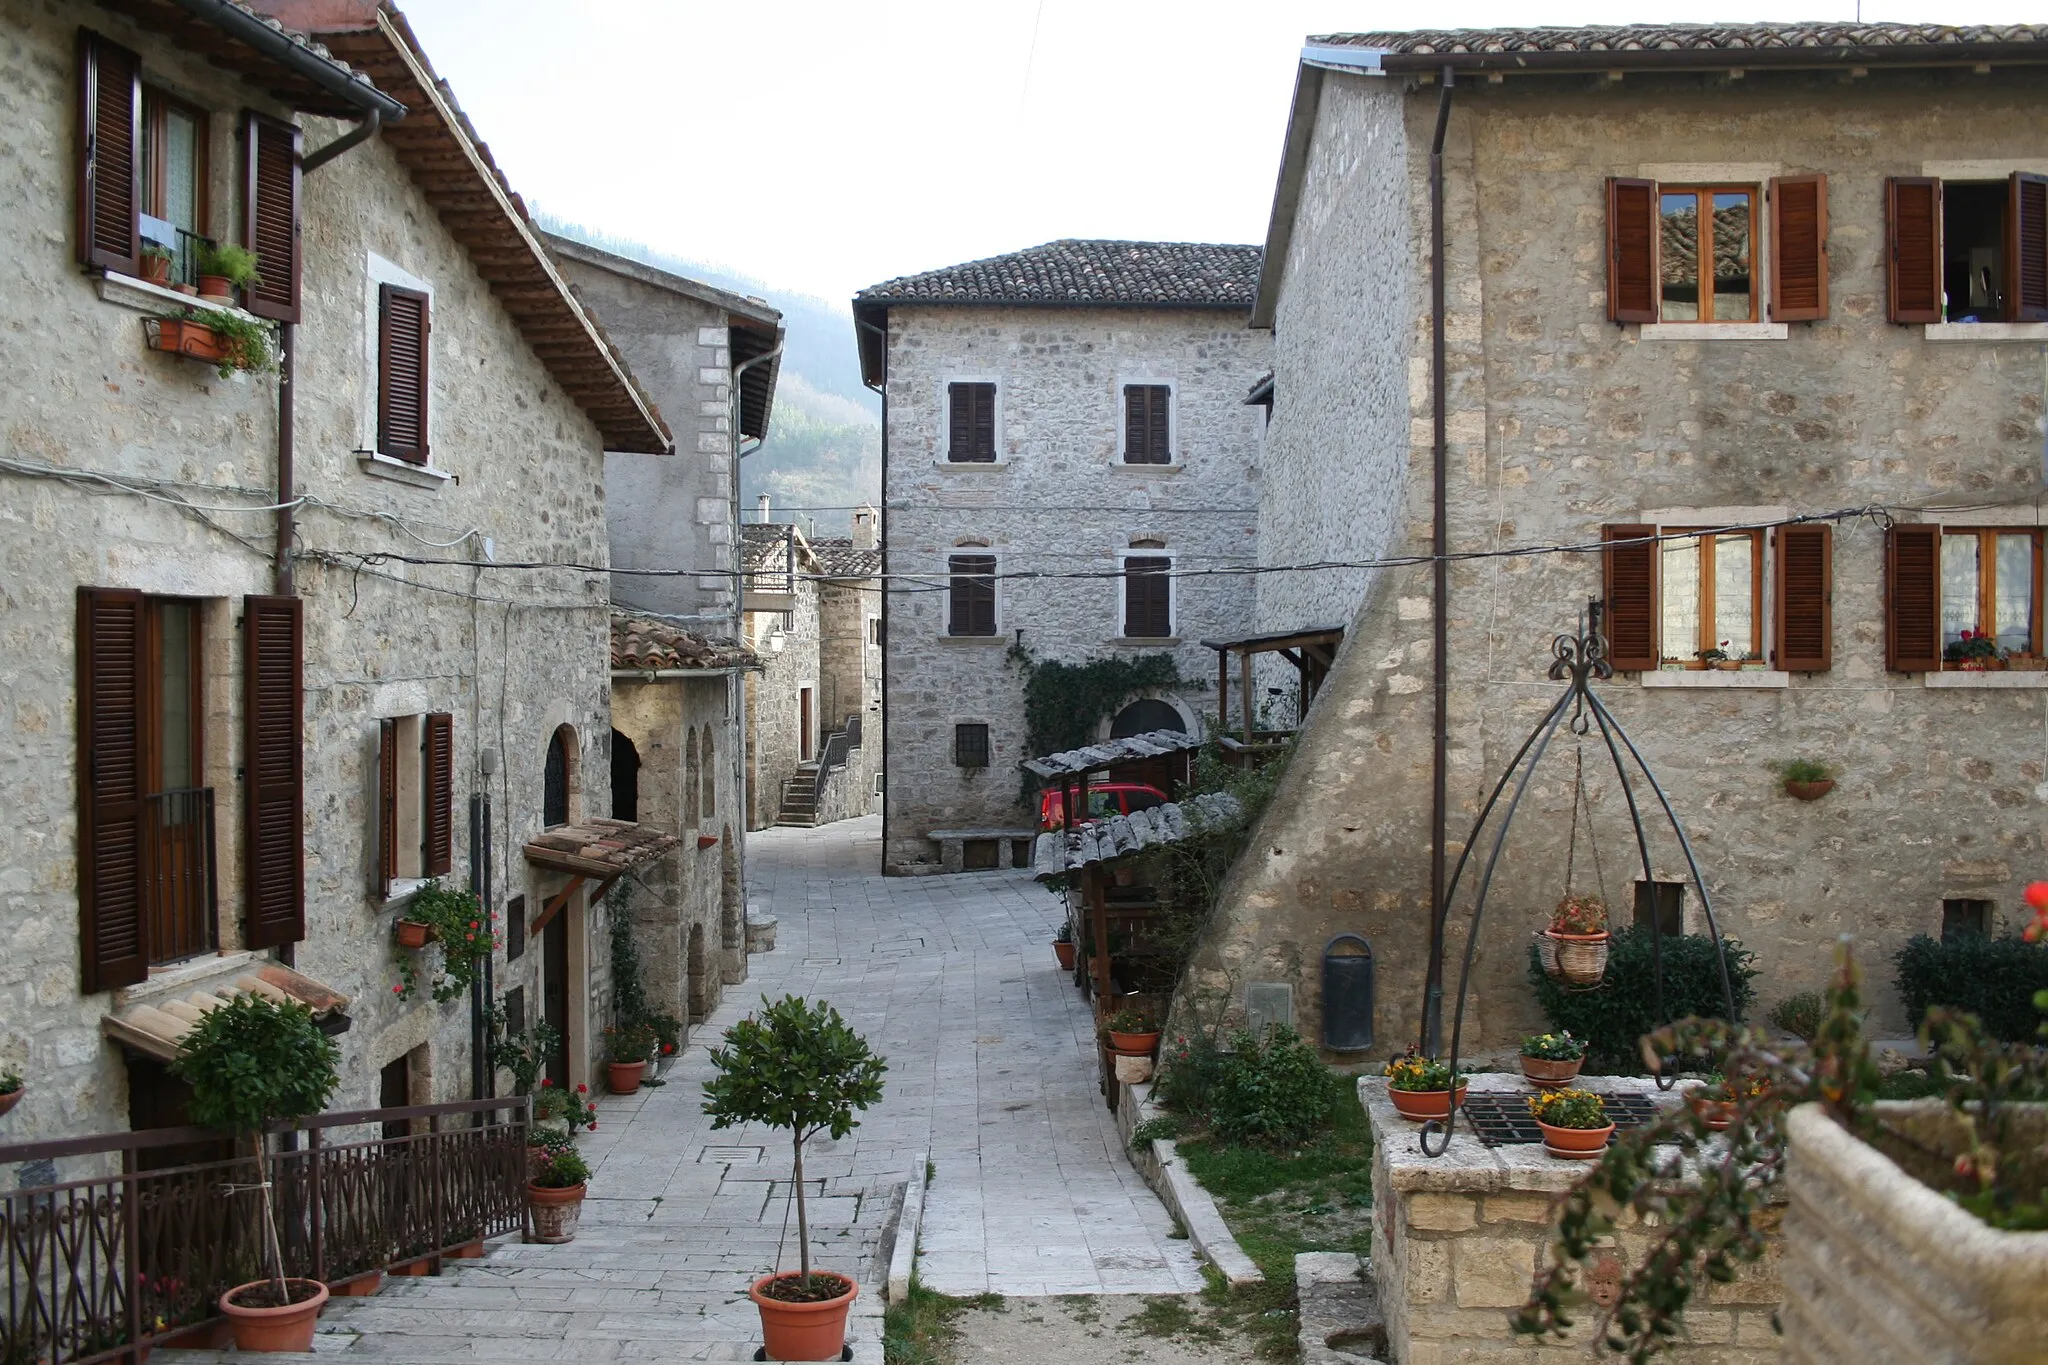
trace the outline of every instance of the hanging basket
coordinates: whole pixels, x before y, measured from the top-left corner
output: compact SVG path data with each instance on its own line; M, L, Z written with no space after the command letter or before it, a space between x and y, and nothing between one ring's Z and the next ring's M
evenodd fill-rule
M1539 940L1539 951L1545 973L1552 979L1576 986L1595 986L1603 980L1609 952L1609 934L1573 935L1544 931Z

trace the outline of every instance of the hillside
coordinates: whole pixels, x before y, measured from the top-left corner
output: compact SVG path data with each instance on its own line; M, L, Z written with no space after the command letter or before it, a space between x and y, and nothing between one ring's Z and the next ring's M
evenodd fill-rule
M770 434L742 463L743 510L750 520L759 495L768 493L776 521L793 518L817 535L845 535L849 529L852 506L880 501L880 398L861 383L850 314L845 305L804 294L780 290L763 281L603 232L537 209L534 219L545 230L740 294L762 298L782 312L786 334Z

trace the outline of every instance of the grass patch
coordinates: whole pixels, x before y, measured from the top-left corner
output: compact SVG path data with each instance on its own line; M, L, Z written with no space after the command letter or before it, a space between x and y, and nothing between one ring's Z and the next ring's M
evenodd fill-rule
M1881 1079L1876 1088L1877 1098L1887 1100L1911 1100L1946 1094L1946 1087L1925 1071L1905 1070Z
M887 1365L952 1365L960 1333L956 1317L970 1308L1005 1310L1003 1296L991 1293L959 1299L927 1289L913 1276L905 1302L887 1306L884 1316L884 1359Z
M1162 1339L1181 1338L1205 1342L1221 1341L1223 1333L1219 1326L1198 1314L1186 1298L1175 1296L1148 1297L1143 1309L1120 1323L1120 1330Z

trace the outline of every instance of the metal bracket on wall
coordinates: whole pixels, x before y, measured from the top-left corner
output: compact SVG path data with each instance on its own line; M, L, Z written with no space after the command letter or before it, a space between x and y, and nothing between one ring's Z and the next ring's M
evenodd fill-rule
M582 874L572 874L568 882L552 897L548 899L539 915L531 923L528 930L529 935L539 935L567 903L577 890L585 885L591 879ZM601 900L607 890L618 879L616 875L598 882L590 898L593 902Z

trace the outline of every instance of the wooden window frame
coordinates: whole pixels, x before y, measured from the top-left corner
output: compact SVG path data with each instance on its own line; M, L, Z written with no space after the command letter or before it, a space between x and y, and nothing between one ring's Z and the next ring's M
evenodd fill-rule
M1764 193L1761 185L1711 182L1665 184L1656 185L1657 247L1653 266L1657 292L1656 300L1657 322L1666 323L1744 326L1764 321L1761 282L1769 263L1761 259L1765 253L1759 235L1759 201ZM1662 283L1663 199L1666 195L1695 194L1696 220L1702 234L1701 247L1709 247L1712 214L1711 197L1716 194L1739 193L1748 195L1750 271L1748 316L1742 320L1703 316L1711 310L1714 293L1710 285L1713 254L1710 248L1696 252L1697 317L1690 319L1668 319L1663 316Z
M429 290L388 281L378 281L376 392L376 454L423 467L431 467L431 418L433 293ZM420 337L416 399L418 427L416 446L394 441L390 415L390 304L395 299L417 300L420 310Z
M955 553L948 557L948 614L946 636L954 638L993 638L1001 635L1000 601L996 586L999 561L994 554L984 553ZM963 595L974 592L978 583L985 581L988 591L990 627L986 632L972 629L973 600ZM960 567L966 561L989 565L986 570L979 568L964 569ZM964 614L969 629L959 629Z
M1979 542L1977 608L1974 630L1983 631L1985 621L1996 621L1996 539L2003 535L2028 535L2033 541L2030 640L2028 654L2038 658L2043 652L2044 537L2042 528L2026 526L1951 527L1945 525L1941 528L1943 547L1950 536L1976 536ZM1947 660L1941 609L1946 605L1945 581L1940 571L1940 557L1937 553L1936 570L1937 587L1943 594L1936 604L1936 630L1943 657L1941 666L1943 671L1968 671L1963 662Z
M134 149L139 163L147 168L139 211L154 217L168 219L166 200L167 184L164 172L168 142L166 113L173 109L192 117L197 125L195 177L195 225L191 230L200 236L210 235L211 215L211 112L144 79L141 92L142 104L140 136L148 145Z
M1658 527L1660 537L1698 537L1696 548L1700 556L1699 577L1698 632L1700 641L1694 650L1678 657L1671 654L1663 637L1661 581L1659 593L1658 640L1660 663L1693 661L1702 652L1719 646L1713 622L1716 599L1713 571L1716 538L1739 535L1751 540L1754 571L1752 586L1752 628L1755 638L1743 654L1734 657L1751 661L1768 660L1765 648L1771 634L1765 612L1766 548L1763 529ZM1657 544L1657 574L1661 580L1663 557L1671 542L1661 539Z

